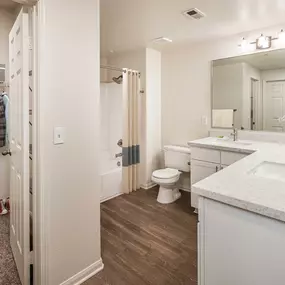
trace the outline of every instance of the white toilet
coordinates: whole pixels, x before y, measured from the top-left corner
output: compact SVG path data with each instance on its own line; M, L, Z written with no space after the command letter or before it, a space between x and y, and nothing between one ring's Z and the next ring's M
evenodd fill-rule
M166 168L164 169L154 171L152 175L152 181L160 186L158 195L157 200L159 203L166 204L172 203L181 197L181 193L177 187L177 182L179 181L181 173L184 172L190 173L190 150L188 147L174 146L164 146L164 152L165 164Z

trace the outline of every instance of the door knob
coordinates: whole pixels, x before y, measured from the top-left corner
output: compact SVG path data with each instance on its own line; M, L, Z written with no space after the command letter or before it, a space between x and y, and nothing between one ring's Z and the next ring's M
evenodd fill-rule
M7 151L3 151L2 154L4 156L10 155L11 157L12 154L10 150L5 150Z

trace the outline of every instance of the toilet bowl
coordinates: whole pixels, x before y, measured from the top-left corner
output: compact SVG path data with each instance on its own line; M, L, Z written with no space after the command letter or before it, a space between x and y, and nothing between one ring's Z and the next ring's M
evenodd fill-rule
M160 203L165 204L172 203L181 197L181 193L179 191L178 186L181 185L178 181L180 180L180 176L189 173L190 178L190 163L191 155L189 147L172 145L168 145L163 147L164 155L164 163L166 168L154 171L152 175L152 181L156 184L160 186L158 195L157 200Z
M154 171L152 175L152 181L160 186L157 201L162 204L167 204L172 203L181 197L181 194L176 186L176 185L179 180L181 173L181 172L176 169L168 168L164 169L162 169Z

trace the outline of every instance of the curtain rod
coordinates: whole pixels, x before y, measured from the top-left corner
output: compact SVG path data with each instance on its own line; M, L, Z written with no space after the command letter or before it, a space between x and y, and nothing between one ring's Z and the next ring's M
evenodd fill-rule
M126 71L124 69L112 66L102 65L100 65L100 68L105 69L114 70L115 71L124 72L125 74Z
M124 73L126 73L126 70L125 69L112 66L102 65L99 66L101 67L99 68L112 70ZM141 72L138 72L139 75L141 75Z

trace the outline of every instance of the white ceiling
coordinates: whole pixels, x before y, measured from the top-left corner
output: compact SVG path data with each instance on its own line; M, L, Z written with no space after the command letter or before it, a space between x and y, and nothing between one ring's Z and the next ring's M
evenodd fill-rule
M19 4L16 3L11 0L0 0L0 8L12 10L16 9Z
M223 37L270 26L276 25L285 22L285 0L101 0L101 49L103 55L107 55L110 50L120 52L148 46L151 39L163 36L171 38L173 43L194 42L202 41L217 37ZM195 7L207 14L206 18L197 21L188 19L182 15L183 11Z
M219 66L240 63L247 63L256 68L260 70L268 70L285 68L285 49L283 49L279 50L259 53L249 55L236 57L214 61L214 66Z

